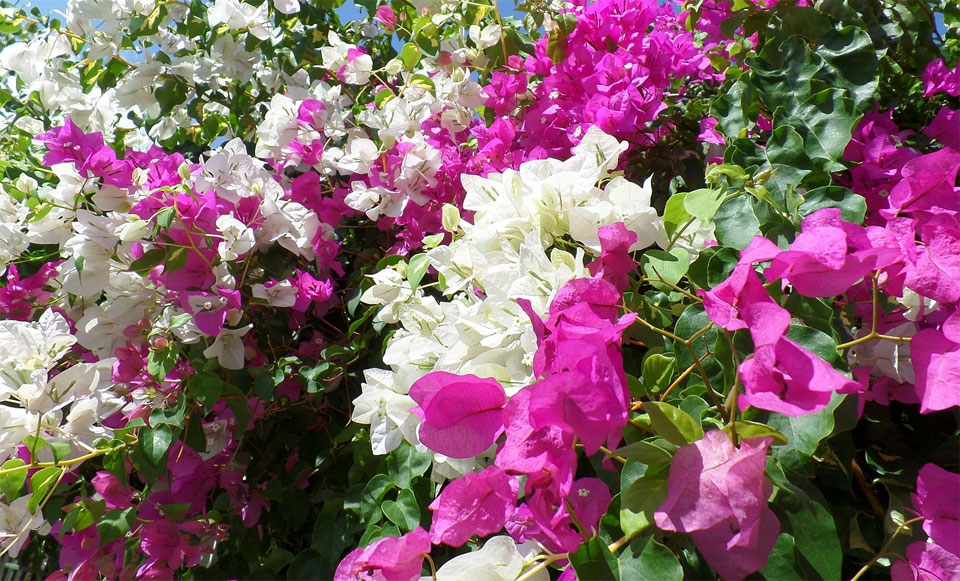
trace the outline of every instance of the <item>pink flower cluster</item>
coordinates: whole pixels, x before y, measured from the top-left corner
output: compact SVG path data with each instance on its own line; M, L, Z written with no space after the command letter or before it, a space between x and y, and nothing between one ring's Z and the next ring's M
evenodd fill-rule
M960 475L943 469L933 463L921 467L917 480L917 491L912 497L914 507L923 520L922 527L931 542L914 542L906 548L907 561L896 561L891 570L891 580L896 581L917 581L925 579L960 579Z
M710 320L730 331L749 329L756 352L742 364L739 371L745 392L738 403L795 416L820 410L828 403L831 393L853 393L866 391L872 366L859 367L854 373L863 383L848 379L819 357L787 338L791 315L773 299L753 268L756 262L770 262L763 274L769 282L780 279L784 287L806 297L844 297L855 304L864 327L882 335L895 328L908 335L872 340L908 342L912 359L912 386L900 384L904 374L876 378L865 397L883 403L891 398L920 403L924 413L960 405L960 396L954 387L960 375L960 285L960 191L955 184L960 165L960 152L949 146L925 155L902 145L906 133L898 131L888 115L867 115L847 149L847 158L862 163L849 172L848 183L868 201L867 227L843 221L839 208L826 208L806 216L801 232L785 251L761 236L742 251L740 262L726 281L702 295ZM897 308L888 314L873 311L874 278L882 297L903 301L907 291L917 294L921 303L919 309ZM939 125L949 116L942 112L930 127L937 136L950 132Z
M543 379L521 390L508 400L496 380L438 372L429 373L411 386L410 395L419 405L414 411L421 419L420 442L436 452L457 458L473 457L492 446L504 434L493 465L449 483L430 506L433 516L429 533L409 532L402 543L412 543L428 534L433 543L459 547L475 535L484 536L506 529L518 543L532 538L553 551L571 552L585 539L574 523L578 522L588 531L595 531L612 497L608 488L599 478L575 478L577 454L574 444L579 439L588 454L595 454L604 443L615 448L627 419L630 398L620 352L621 333L634 321L635 313L618 318L620 295L615 286L601 278L572 280L559 290L552 303L547 321L543 321L524 304L534 324L539 344L534 363L535 374ZM388 579L397 565L376 560L376 554L402 546L396 539L385 539L349 554L339 566L336 579L352 579L354 574L373 568ZM414 552L425 553L430 549L419 544L397 559L404 564ZM522 503L518 504L520 490L518 476L526 477Z
M551 157L564 160L590 125L596 125L605 132L638 148L648 148L669 132L669 128L649 128L666 107L665 100L677 97L674 81L681 81L680 86L719 79L703 49L695 45L693 35L683 28L684 19L675 12L673 4L646 0L601 0L595 2L575 1L570 11L577 16L576 28L565 40L565 55L556 63L548 55L548 38L539 39L534 55L522 60L512 57L506 71L495 72L486 88L487 104L498 115L490 128L478 127L473 130L485 172L518 166L524 160Z

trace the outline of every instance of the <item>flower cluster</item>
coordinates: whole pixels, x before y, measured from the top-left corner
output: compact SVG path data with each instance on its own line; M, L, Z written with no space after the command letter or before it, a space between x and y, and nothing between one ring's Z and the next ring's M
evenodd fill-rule
M331 2L232 0L198 2L70 0L62 21L2 3L0 107L0 554L49 579L279 578L545 580L551 578L860 578L872 567L887 567L894 580L960 576L956 456L960 371L960 54L948 3L907 0L866 12L806 1L528 0L523 21L503 13L495 1L365 0L352 22Z

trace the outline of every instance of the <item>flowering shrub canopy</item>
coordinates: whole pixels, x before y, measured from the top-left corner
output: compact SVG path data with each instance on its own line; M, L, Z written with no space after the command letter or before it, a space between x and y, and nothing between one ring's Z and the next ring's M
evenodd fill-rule
M0 0L0 175L0 552L46 579L288 578L381 579L859 579L869 573L907 580L960 578L960 29L960 14L951 0L872 3L855 0L526 0L512 17L496 1L357 0L359 15L348 21L342 0L68 1L65 14L26 10Z

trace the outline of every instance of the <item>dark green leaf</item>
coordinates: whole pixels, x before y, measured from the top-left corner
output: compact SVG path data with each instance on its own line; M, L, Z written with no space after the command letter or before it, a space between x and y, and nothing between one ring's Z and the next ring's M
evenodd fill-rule
M581 544L577 551L570 556L570 561L579 579L587 579L594 581L620 580L619 567L616 559L600 537L594 537Z
M412 490L407 488L400 491L396 501L387 500L383 502L381 507L384 514L388 519L399 527L401 531L408 532L416 528L420 523L420 511L415 494Z
M171 427L167 423L153 428L145 428L140 430L139 437L139 445L146 457L153 466L160 466L166 456L168 450L173 441L173 435Z
M623 551L618 560L620 576L621 579L635 581L682 581L684 577L682 566L672 551L664 545L651 538L639 538L633 540Z
M867 209L865 199L847 188L838 186L824 186L807 191L804 195L804 200L799 209L799 217L804 217L820 209L833 207L841 209L841 219L858 224L862 223Z
M108 512L101 517L97 523L97 531L99 535L101 546L118 539L123 538L126 533L130 531L136 520L136 515L135 508L131 507L126 509L115 509Z
M199 373L189 379L187 386L188 392L203 404L204 408L209 412L218 401L223 391L224 383L222 379L217 375L212 373Z
M801 581L806 577L798 571L795 552L795 542L792 536L786 533L781 533L771 553L768 557L766 566L759 572L769 581Z

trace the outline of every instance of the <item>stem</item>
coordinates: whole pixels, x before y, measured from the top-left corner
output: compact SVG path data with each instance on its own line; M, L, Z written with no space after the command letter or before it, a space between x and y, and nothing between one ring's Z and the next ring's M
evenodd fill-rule
M900 525L898 527L891 535L881 548L879 552L864 565L849 581L856 581L862 577L870 567L874 564L886 553L893 541L903 529L923 520L925 518L921 516L906 521Z
M21 466L5 469L0 469L0 476L21 471L47 467L69 467L83 462L90 459L112 452L127 448L131 445L136 443L136 439L128 444L112 448L107 448L95 451L79 457L58 462L35 462Z

